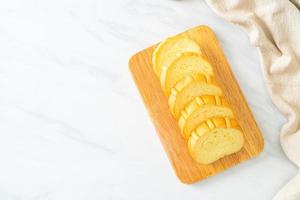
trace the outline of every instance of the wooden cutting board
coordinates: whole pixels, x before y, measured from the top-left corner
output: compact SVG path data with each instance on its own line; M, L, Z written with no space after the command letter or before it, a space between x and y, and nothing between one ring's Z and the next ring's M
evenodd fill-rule
M262 151L264 144L260 131L250 110L238 84L222 51L214 32L208 26L199 26L181 33L199 43L203 53L211 63L213 65L216 78L224 93L225 97L229 103L244 133L245 140L245 144L241 151L223 158L209 165L202 165L195 162L188 153L187 142L181 135L177 122L173 117L168 106L167 99L164 95L161 89L159 80L155 74L152 67L151 57L156 45L153 46L139 52L132 57L129 62L129 67L146 107L155 126L158 135L161 141L169 159L179 179L184 183L190 184L208 177L256 156Z

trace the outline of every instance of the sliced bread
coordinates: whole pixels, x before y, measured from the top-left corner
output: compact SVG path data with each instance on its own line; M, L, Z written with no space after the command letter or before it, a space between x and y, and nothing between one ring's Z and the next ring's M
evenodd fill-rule
M188 112L184 114L183 113L178 122L184 138L188 139L191 134L196 128L198 126L208 119L216 117L227 117L233 120L234 116L234 115L231 109L225 106L213 105L209 105L205 104L203 105L195 104L191 106L189 104ZM222 102L221 98L216 98L220 100L217 100Z
M174 88L176 84L182 80L187 76L189 76L196 80L198 80L208 82L210 81L212 76L213 76L213 71L212 67L207 60L200 55L196 53L192 53L188 52L189 53L183 53L176 59L167 67L163 67L162 72L160 78L162 88L169 97L172 88Z
M239 128L228 128L224 127L211 129L212 128L202 128L203 129L198 129L194 131L188 141L188 148L191 155L195 161L201 164L208 164L212 163L221 158L227 155L240 151L244 144L244 138L242 132Z
M183 88L179 87L172 88L168 103L169 103L170 110L171 110L175 118L178 119L180 116L181 112L188 104L189 103L197 97L202 97L200 96L206 95L221 96L222 92L220 88L214 85L205 83L206 82L192 80L187 84Z
M186 52L192 52L199 53L200 55L201 51L199 46L197 43L190 39L182 36L176 36L169 38L159 44L155 50L154 50L152 58L153 68L157 76L160 77L162 69L165 66L169 66L170 63L174 61L174 59L178 57L181 53Z

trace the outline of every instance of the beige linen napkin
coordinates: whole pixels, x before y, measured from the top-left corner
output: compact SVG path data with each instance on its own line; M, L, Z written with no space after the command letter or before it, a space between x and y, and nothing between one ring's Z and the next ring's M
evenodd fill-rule
M287 117L288 121L281 129L281 144L286 154L290 160L300 167L300 9L300 0L289 1L287 0L206 0L210 7L219 15L229 21L240 26L248 33L252 45L256 46L259 52L263 74L273 101L282 113ZM300 200L300 172L298 175L287 184L274 198L277 200Z

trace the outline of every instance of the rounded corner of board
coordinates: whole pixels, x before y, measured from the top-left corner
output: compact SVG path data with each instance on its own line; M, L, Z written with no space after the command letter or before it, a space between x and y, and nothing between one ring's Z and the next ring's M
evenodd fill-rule
M191 29L191 30L195 29L193 30L207 30L205 31L210 32L214 34L215 34L213 30L209 25L204 24L202 25L196 26L195 28Z
M200 179L202 178L196 179L192 179L184 177L182 177L176 174L177 177L182 184L187 185L191 185L196 183L202 180Z
M138 54L139 53L136 53L130 57L128 61L128 65L130 69L134 64L132 63L134 63L136 58Z

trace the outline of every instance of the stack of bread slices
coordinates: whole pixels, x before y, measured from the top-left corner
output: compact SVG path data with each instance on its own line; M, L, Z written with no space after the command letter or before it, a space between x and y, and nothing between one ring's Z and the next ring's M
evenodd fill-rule
M153 69L160 80L162 89L167 97L170 109L174 117L177 119L182 135L187 141L189 151L194 160L202 164L209 164L225 156L239 151L244 146L244 139L242 130L237 122L233 113L224 97L221 89L216 82L213 67L202 54L198 43L186 37L180 35L167 39L158 45L153 54L152 60L153 64Z

